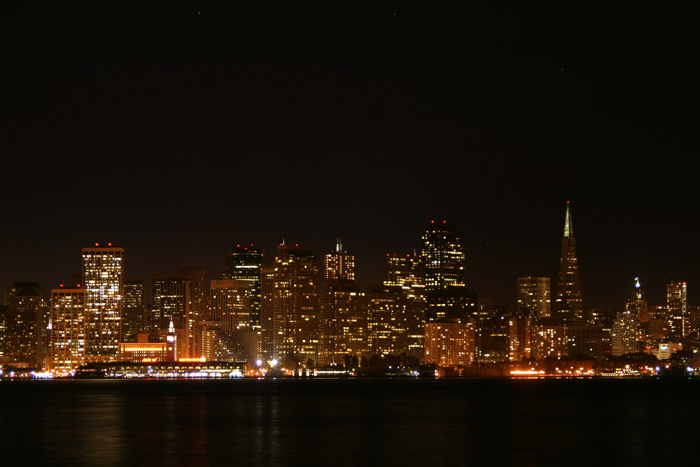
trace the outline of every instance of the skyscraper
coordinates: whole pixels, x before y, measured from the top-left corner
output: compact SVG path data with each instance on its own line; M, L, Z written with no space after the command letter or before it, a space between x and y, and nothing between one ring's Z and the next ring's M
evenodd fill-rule
M672 281L667 284L667 314L671 335L676 338L683 337L687 335L686 325L688 309L687 308L687 283L682 281Z
M318 364L319 338L318 266L312 247L289 245L283 243L278 246L278 251L275 261L273 307L273 357L304 365L310 360Z
M324 256L324 280L347 280L351 281L355 280L355 256L343 250L342 242L340 238L337 238L336 247L334 251Z
M427 322L452 322L456 320L463 322L474 317L477 306L475 295L468 292L466 286L464 261L465 263L464 237L462 232L457 231L455 226L444 221L440 222L432 221L422 236L423 247L422 252L422 257L425 270L425 288L427 295Z
M48 368L59 374L67 374L85 363L86 340L85 331L85 314L86 290L77 285L71 287L52 289L51 294L51 308L49 338L50 342L50 355L48 363Z
M532 277L528 276L517 278L517 307L516 312L518 316L525 316L531 319L537 320L551 317L551 302L550 277Z
M113 361L118 358L119 342L121 338L124 260L124 248L114 247L111 243L104 246L98 245L82 249L82 272L83 286L85 290L85 353L87 362L104 361Z
M580 323L584 322L584 313L578 264L576 250L576 245L571 217L570 203L567 200L564 230L561 247L560 267L559 272L557 296L556 301L556 318L559 323L563 324Z
M455 287L465 287L465 261L464 238L463 233L456 230L455 226L444 221L440 222L432 221L422 236L423 247L422 254L425 266L426 288L428 292L435 290L444 290Z
M355 279L355 256L343 250L341 240L337 239L335 251L324 256L324 287L320 293L319 328L319 348L321 365L340 364L353 357L359 358L367 352L367 326L365 302L365 295L361 293L359 284Z
M261 280L261 272L263 265L263 251L252 246L244 247L238 245L228 252L226 264L222 276L226 279L231 279L248 282L249 286L249 326L251 330L259 331L261 327L261 309L262 303Z

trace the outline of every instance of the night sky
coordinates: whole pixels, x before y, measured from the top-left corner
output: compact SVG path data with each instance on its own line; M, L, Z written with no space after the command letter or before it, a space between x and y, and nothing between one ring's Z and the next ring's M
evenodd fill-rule
M679 8L623 10L570 1L564 6L490 1L488 7L443 6L438 10L397 1L380 7L354 3L332 8L322 3L263 2L245 9L204 2L182 2L165 10L122 6L114 10L41 8L36 3L11 7L3 20L1 168L0 288L17 281L37 281L48 290L70 280L71 273L79 272L81 248L97 242L112 242L126 249L126 276L144 278L185 265L204 265L213 279L224 265L226 250L240 243L263 247L270 263L281 240L313 246L319 258L332 250L339 235L346 250L356 255L358 280L363 284L380 282L385 253L406 254L420 248L420 236L431 219L453 221L466 235L468 288L498 304L514 305L517 276L548 275L556 283L566 202L571 201L585 307L622 307L638 275L653 305L663 304L666 281L687 280L690 304L700 304L698 189L694 161L698 150L698 82L696 12Z

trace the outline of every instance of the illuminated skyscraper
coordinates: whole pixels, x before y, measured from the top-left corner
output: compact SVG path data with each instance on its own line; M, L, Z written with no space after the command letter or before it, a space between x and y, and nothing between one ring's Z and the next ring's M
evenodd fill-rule
M263 265L263 252L260 248L248 247L243 247L239 245L228 251L226 266L222 275L226 279L231 279L244 281L249 284L249 304L250 308L249 317L249 326L251 330L259 331L261 327L261 309L262 303L261 280L261 272Z
M567 200L564 232L562 243L558 284L558 288L556 302L556 319L560 324L583 323L585 318L576 250L576 245L571 217L570 205Z
M688 311L687 304L687 283L680 281L672 281L667 284L667 318L670 325L671 336L677 338L687 336L686 323Z
M250 321L249 317L250 309L249 301L250 285L248 281L228 279L221 279L217 280L212 280L210 284L210 320L226 322L226 330L246 330L250 329Z
M343 250L341 240L337 240L335 251L324 256L324 287L320 294L319 344L320 360L320 365L342 364L349 358L355 357L359 358L368 352L367 325L365 302L365 295L360 292L360 286L355 280L355 257Z
M425 266L426 290L429 292L435 290L444 290L455 287L465 287L465 269L464 264L465 260L464 239L463 233L456 230L455 226L444 221L440 222L432 221L422 237L423 246L422 253Z
M516 312L518 316L525 316L531 319L537 320L551 317L551 298L550 277L532 277L528 276L517 278L517 308Z
M314 364L318 363L319 339L318 264L312 248L303 246L280 244L275 261L273 307L273 356L281 360L293 361L303 365L310 359Z
M626 311L636 315L639 323L644 323L649 321L650 317L648 303L646 299L646 294L642 288L638 278L635 278L635 287L631 298L626 302L625 307Z
M324 256L324 278L326 281L331 280L344 280L355 281L355 256L343 250L341 239L338 237L335 251Z
M387 254L384 270L384 278L383 285L389 287L400 287L403 292L409 297L425 305L426 296L425 287L425 266L422 257L418 256L414 253L413 255L394 255Z
M86 350L85 319L86 290L76 285L75 287L51 289L51 308L49 337L50 345L48 367L58 374L67 374L85 363Z
M96 246L82 249L82 283L85 290L85 353L87 362L108 361L113 361L118 358L119 344L121 338L123 287L124 255L124 249L110 245L102 246L95 244Z
M274 296L274 267L264 266L261 272L261 349L263 357L267 360L273 359L273 347L274 337L273 328L274 306L273 298Z

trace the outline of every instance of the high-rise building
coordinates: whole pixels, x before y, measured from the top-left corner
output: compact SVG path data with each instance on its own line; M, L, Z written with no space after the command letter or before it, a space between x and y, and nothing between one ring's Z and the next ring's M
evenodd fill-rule
M124 258L124 248L114 247L111 243L104 246L96 243L94 247L82 248L82 285L85 290L85 354L87 362L113 361L118 359L119 344L122 334L122 313Z
M417 255L415 250L412 255L408 254L404 256L387 254L384 272L384 280L383 285L390 290L399 290L405 298L401 301L405 303L406 311L405 322L408 348L407 355L420 361L424 361L425 353L424 349L426 312L427 302L425 288L425 269L422 257Z
M334 280L327 280L320 294L320 319L319 323L320 339L320 365L341 364L346 361L346 356L360 358L368 353L367 315L366 310L365 294L360 291L360 286L356 281L338 279Z
M152 306L154 318L159 329L166 330L171 320L178 334L178 357L192 358L201 356L201 346L197 338L196 324L207 319L208 315L207 304L209 295L208 291L207 270L202 267L193 266L191 267L183 267L178 271L154 274L152 278Z
M424 335L417 335L410 330L422 327L423 323L417 323L421 316L415 308L415 304L410 301L399 287L386 287L378 285L368 285L367 290L367 320L369 351L372 355L385 356L398 356L404 353L420 360L423 356Z
M86 363L85 307L86 301L86 290L77 285L70 287L62 287L51 290L51 305L49 337L50 345L48 365L49 369L59 374L67 374Z
M637 352L637 315L629 311L617 313L617 318L613 326L611 334L612 344L612 356L619 356Z
M249 328L255 331L259 331L261 327L261 309L262 305L261 276L261 272L263 265L263 250L253 246L247 247L238 245L228 252L226 264L222 276L225 279L231 279L248 282L249 286Z
M273 307L273 356L284 361L303 365L309 363L315 364L319 362L319 311L318 288L318 265L312 247L289 245L283 243L279 245L275 261Z
M408 254L404 256L393 254L394 255L387 254L384 270L384 278L383 285L389 287L400 287L406 296L424 304L426 300L425 285L425 267L422 257L415 254L415 251L413 255Z
M145 321L145 289L143 279L124 279L124 293L122 307L122 314L123 316L122 327L123 342L136 342L138 332L144 331L150 328L149 324Z
M508 316L509 350L509 361L519 361L524 358L528 358L532 355L531 334L532 334L531 319L527 316L516 316Z
M644 323L649 321L650 317L648 303L646 299L646 295L640 284L639 278L635 278L635 286L631 298L626 301L625 306L625 311L633 314L636 316L639 323Z
M365 295L361 293L359 284L355 279L355 256L343 250L341 242L338 238L335 251L324 256L324 286L320 294L319 344L320 360L320 365L343 364L347 359L358 358L368 353L367 325L365 301Z
M475 331L473 323L426 323L425 330L425 364L436 364L440 366L469 366L474 362L475 352Z
M47 351L47 329L49 321L49 311L46 291L38 283L26 282L15 282L12 286L7 288L5 295L6 310L0 313L0 328L4 328L0 341L0 355L5 356L12 364L22 364L32 368L44 368Z
M355 256L344 251L342 246L342 242L339 237L337 240L335 251L324 256L324 280L328 281L333 280L342 280L355 281Z
M551 289L549 277L532 277L528 276L517 278L517 305L516 312L518 316L525 316L535 321L551 317Z
M571 211L569 202L567 201L565 220L564 233L562 240L558 286L556 302L556 319L560 324L580 323L584 322L584 310L582 296L580 279L574 234L571 216Z
M249 301L250 299L250 282L241 280L227 279L219 279L210 281L210 315L209 319L213 321L222 321L225 325L226 330L249 330L251 326L249 317L250 309Z
M688 311L687 304L687 283L682 281L672 281L667 284L666 290L667 292L667 318L670 325L670 330L672 337L678 338L687 336L686 325Z
M435 290L444 290L456 287L465 287L465 261L464 236L462 232L457 231L455 226L445 221L439 222L432 221L422 236L423 247L422 253L425 269L425 285L428 292Z
M263 358L268 361L273 358L274 326L273 327L274 311L274 304L273 300L274 294L274 285L275 267L263 266L261 273L261 349Z

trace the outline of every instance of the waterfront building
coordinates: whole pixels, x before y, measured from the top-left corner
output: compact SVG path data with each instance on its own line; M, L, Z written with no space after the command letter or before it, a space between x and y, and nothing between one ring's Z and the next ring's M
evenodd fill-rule
M464 323L456 322L425 323L425 364L436 364L439 366L468 366L474 363L475 349L475 326L473 321Z
M568 355L568 344L567 331L565 326L553 323L547 323L539 322L532 326L531 341L532 356L539 361L549 356L558 357L563 357Z
M51 304L49 332L49 350L48 369L58 374L67 374L86 363L85 311L86 297L86 289L76 285L72 287L62 287L51 290Z
M96 243L93 247L82 248L82 286L85 290L85 306L84 310L85 324L85 357L87 362L100 362L115 361L118 357L118 345L121 340L122 330L123 279L124 267L124 249L111 244L101 245Z

